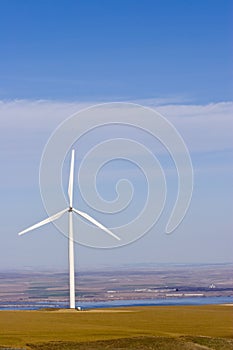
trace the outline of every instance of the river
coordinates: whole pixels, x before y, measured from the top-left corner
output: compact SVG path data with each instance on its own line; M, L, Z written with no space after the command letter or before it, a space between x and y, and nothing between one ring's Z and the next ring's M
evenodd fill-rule
M142 306L161 306L196 305L221 304L233 304L233 296L223 297L224 296L214 297L206 297L182 297L176 298L176 297L160 299L153 299L131 300L116 300L110 301L88 302L77 302L75 307L81 307L82 309L105 308L123 307ZM0 310L38 310L42 308L68 308L68 303L58 303L47 301L49 302L29 302L15 303L11 302L7 303L5 302L4 304L0 302Z

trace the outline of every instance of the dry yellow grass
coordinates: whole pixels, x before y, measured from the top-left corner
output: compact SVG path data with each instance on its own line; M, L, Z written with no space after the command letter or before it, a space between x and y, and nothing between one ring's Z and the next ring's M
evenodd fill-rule
M39 343L53 341L68 341L79 342L109 339L125 338L147 336L177 337L182 336L203 336L227 338L232 337L232 308L225 305L208 305L206 306L175 306L135 307L114 309L112 310L108 309L78 312L44 311L0 311L0 347L5 346L24 347L28 343Z

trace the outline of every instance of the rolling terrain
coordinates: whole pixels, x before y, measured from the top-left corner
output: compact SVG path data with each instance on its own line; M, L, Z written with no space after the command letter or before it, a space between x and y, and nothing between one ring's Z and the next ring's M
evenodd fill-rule
M112 349L122 350L127 349L141 349L182 350L203 349L226 350L233 349L232 328L232 306L224 305L205 305L207 306L137 307L80 311L59 310L53 311L44 310L36 311L0 311L0 348L9 347L24 349L46 350L79 349L85 350Z

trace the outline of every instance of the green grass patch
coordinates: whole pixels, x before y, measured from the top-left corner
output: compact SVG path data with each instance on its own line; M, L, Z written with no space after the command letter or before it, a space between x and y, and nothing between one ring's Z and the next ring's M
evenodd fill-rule
M53 342L38 344L27 344L31 349L36 350L96 350L110 350L108 349L117 350L185 350L199 350L204 349L204 347L198 345L198 344L205 345L205 350L206 349L221 350L233 350L233 340L210 338L200 338L196 337L190 338L179 338L157 337L137 337L135 338L124 338L111 340L79 343L77 342Z
M233 340L231 339L212 338L210 337L185 337L184 340L188 342L191 342L195 344L198 344L204 347L204 346L214 350L232 350L233 348Z

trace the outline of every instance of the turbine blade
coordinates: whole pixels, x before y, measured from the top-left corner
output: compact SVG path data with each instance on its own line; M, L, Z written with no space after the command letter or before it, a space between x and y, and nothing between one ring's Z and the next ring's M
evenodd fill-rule
M74 162L75 150L73 149L71 154L70 171L69 181L68 190L69 202L69 206L72 207L73 203L73 191L74 175Z
M42 226L50 222L52 222L56 220L62 216L67 210L68 209L63 210L59 212L36 224L24 230L17 234L20 235L24 234L32 230Z
M77 214L81 216L86 219L86 220L91 222L91 223L95 225L106 232L107 233L113 237L118 240L122 240L121 239L107 228L100 223L96 220L86 213L79 210L73 208L73 211Z

